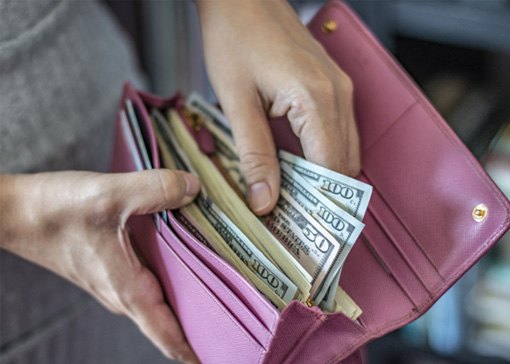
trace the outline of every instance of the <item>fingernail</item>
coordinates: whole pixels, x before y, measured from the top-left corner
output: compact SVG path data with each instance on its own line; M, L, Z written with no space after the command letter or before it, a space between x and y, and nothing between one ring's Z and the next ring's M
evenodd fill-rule
M195 175L189 174L184 174L186 182L186 195L189 196L194 196L197 194L200 189L200 183L199 179Z
M271 201L271 195L270 190L268 185L265 181L257 182L250 186L249 191L248 199L251 207L255 212L259 212L264 210L270 205Z

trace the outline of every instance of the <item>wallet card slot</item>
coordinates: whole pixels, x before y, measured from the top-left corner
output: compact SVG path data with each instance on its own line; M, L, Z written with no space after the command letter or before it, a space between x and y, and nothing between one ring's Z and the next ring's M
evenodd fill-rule
M367 328L372 330L385 323L385 319L392 318L396 319L402 315L415 310L414 304L393 276L399 274L394 270L390 270L386 263L380 264L386 260L376 251L371 244L367 244L359 239L354 245L345 262L340 279L340 285L360 307L364 311L360 317ZM365 228L363 234L370 229L374 229L375 225L372 221ZM374 241L376 237L371 235L366 238ZM395 249L390 245L391 250L395 253ZM404 274L410 274L407 269ZM370 219L368 213L365 218Z
M165 237L157 232L152 221L149 216L131 217L128 223L134 241L152 270L157 275L168 301L179 320L185 334L199 358L207 358L210 363L222 363L221 356L243 358L242 363L258 363L265 350L261 342L269 341L269 336L267 339L257 338L255 332L248 330L244 324L249 322L249 318L245 316L240 319L238 311L232 310L235 305L225 305L217 294L227 292L228 289L220 284L214 292L195 272L201 272L205 270L189 264L190 253L180 248L177 239L167 228ZM235 298L229 298L229 303L236 303ZM175 244L169 244L169 236ZM215 354L218 350L222 351L221 355Z
M249 332L260 345L265 348L268 340L272 336L268 330L253 313L225 283L199 259L171 232L165 224L162 228L161 233L166 244L176 252L194 276L196 276L216 298L222 306L229 310L232 315L236 317L239 324L243 326L246 331Z
M171 214L169 219L171 226L176 233L193 253L204 264L229 287L268 331L273 332L280 315L277 309L264 297L251 284L226 262L214 252L207 248L200 242Z
M373 255L386 272L387 272L413 304L418 309L420 300L426 299L430 294L413 270L409 262L402 257L401 252L397 249L389 236L385 232L371 213L367 212L365 216L367 226L374 227L371 229L366 227L362 235L361 241Z
M152 163L152 168L160 168L161 164L160 163L155 133L153 129L152 124L145 105L139 94L129 85L125 85L124 92L123 102L128 99L132 102L134 110L138 119L138 121L143 132L144 140L146 144L147 149L149 153L149 157Z
M430 295L434 292L439 282L442 283L443 279L433 262L403 221L395 213L384 199L378 190L374 187L373 191L371 205L368 210L373 220L392 244L399 254L401 258L406 264ZM371 183L365 175L364 177L367 183ZM388 261L387 265L392 265Z
M380 219L391 233L399 237L403 235L411 235L414 242L428 262L417 266L420 276L424 279L433 281L437 278L436 284L428 283L428 288L435 295L439 293L446 280L459 274L459 267L472 265L491 239L498 228L504 225L507 211L501 208L501 197L487 188L481 188L489 183L484 174L471 164L471 157L463 146L453 142L445 136L444 132L435 122L425 122L431 118L424 104L418 103L411 109L364 154L363 162L364 174L383 202L373 210L380 215ZM492 215L481 223L472 218L473 207L481 203L485 204ZM410 249L407 239L396 239L395 243L401 250Z

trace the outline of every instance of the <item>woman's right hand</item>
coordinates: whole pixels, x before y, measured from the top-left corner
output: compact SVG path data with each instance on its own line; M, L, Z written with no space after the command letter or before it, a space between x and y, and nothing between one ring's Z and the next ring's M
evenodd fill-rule
M88 172L58 172L27 175L0 175L0 247L42 266L66 278L86 290L112 312L126 315L132 319L146 336L168 357L191 363L199 362L188 344L177 319L165 301L161 288L155 276L141 263L132 246L126 228L126 221L131 215L146 214L184 205L192 201L199 189L199 181L195 176L181 171L154 170L122 174L103 174Z

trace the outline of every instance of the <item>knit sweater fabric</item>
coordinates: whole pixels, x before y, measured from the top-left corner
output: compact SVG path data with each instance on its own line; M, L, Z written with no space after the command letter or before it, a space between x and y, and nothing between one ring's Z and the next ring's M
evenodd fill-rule
M92 1L14 0L0 0L0 172L29 172L62 169L79 169L106 170L111 152L112 128L115 112L123 81L128 79L139 80L132 54L124 35L108 13L98 4Z
M142 78L137 69L129 42L104 6L94 1L0 0L0 173L20 173L66 169L106 171L110 163L115 114L123 82L128 79L139 85ZM168 363L128 319L110 314L85 293L68 282L45 270L0 249L0 362L5 364L24 363L52 364L85 363Z

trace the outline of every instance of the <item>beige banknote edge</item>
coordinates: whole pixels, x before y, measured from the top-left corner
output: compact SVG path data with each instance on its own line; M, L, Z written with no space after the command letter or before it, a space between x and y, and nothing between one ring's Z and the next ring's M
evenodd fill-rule
M243 277L250 282L269 300L281 311L288 304L273 291L244 264L241 260L228 246L207 219L201 212L199 208L194 202L184 207L180 208L180 211L183 215L206 239L213 249L231 265L240 272ZM152 121L163 161L163 167L171 169L176 169L176 163L164 139L160 133L159 128L153 120Z
M355 321L360 317L363 312L361 308L357 304L339 285L335 294L335 307L334 312L340 312L354 321Z
M235 193L207 156L203 155L195 141L186 128L182 119L175 110L169 110L167 115L170 127L179 143L180 148L184 150L198 175L208 175L207 179L202 181L205 186L208 195L213 201L262 252L285 273L298 288L301 294L300 301L306 301L310 290L311 278L307 272L303 270L294 258L266 228L262 223L249 209ZM216 188L211 188L212 183L217 184Z
M247 281L252 283L260 292L280 310L286 307L287 303L273 291L244 264L241 260L228 246L223 239L206 218L195 203L192 203L184 207L180 208L180 210L183 215L204 237L209 243L215 251L240 273Z

